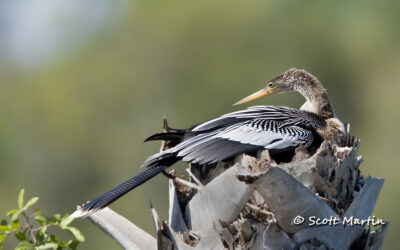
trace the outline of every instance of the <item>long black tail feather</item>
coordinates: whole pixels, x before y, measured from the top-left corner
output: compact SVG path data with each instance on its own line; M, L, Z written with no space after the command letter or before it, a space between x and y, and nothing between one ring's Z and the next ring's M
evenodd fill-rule
M84 217L89 215L107 206L128 192L144 183L163 171L173 164L170 163L169 164L155 165L151 166L144 171L140 173L132 178L126 181L92 200L77 209L71 216L76 218L80 217Z
M184 131L180 131L176 132L168 132L158 133L151 136L146 139L145 140L144 142L159 140L174 141L179 141L179 142L183 140L185 133Z

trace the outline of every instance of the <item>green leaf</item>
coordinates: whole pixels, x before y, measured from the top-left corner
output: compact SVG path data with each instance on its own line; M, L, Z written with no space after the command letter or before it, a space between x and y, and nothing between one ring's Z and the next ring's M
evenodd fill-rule
M11 217L13 215L20 212L19 210L13 209L14 210L10 210L7 214L7 216Z
M61 218L60 214L54 214L53 216L48 219L48 222L53 225L58 225L60 223L61 219Z
M40 244L42 243L47 236L46 231L46 228L44 228L45 230L42 230L42 229L38 231L37 231L36 235L36 239L39 243Z
M18 229L20 225L20 221L18 219L14 221L12 221L11 226L14 231L18 230Z
M22 209L23 208L24 196L24 189L21 189L18 196L18 203L19 209Z
M76 228L74 227L70 227L68 226L64 229L72 233L76 240L80 242L83 242L85 239L81 232Z
M58 240L57 236L56 236L52 234L51 233L50 237L49 237L51 242L53 242L57 243L58 241Z
M0 224L1 225L8 225L8 221L4 219L3 219Z
M58 246L62 248L63 247L68 247L69 243L65 242L60 242L59 241Z
M0 232L7 232L11 231L11 227L8 225L1 225L0 228Z
M40 215L41 213L41 212L40 208L35 208L35 215Z
M16 231L15 236L19 241L23 241L26 240L26 236L25 233L21 232L17 232Z
M58 248L58 244L57 243L49 242L47 243L46 243L42 245L37 247L36 249L44 250L47 249L52 249L56 250Z
M0 234L0 243L1 243L4 241L5 237L5 236ZM1 247L1 244L0 245Z
M37 202L39 198L38 197L34 197L30 199L25 205L22 210L24 211L26 210Z
M18 250L27 250L36 249L34 248L35 246L29 242L25 240L24 241L20 241L16 247L15 249Z
M21 211L22 210L12 210L8 212L7 215L8 216L12 219L10 220L13 221L17 220L19 215L20 215Z
M65 229L74 219L75 218L71 217L67 214L65 214L65 215L62 219L59 226L61 227L59 228Z
M33 218L41 224L41 225L45 225L47 222L47 218L45 216L41 215L38 215Z
M71 240L73 241L69 241L68 244L68 248L72 250L76 250L78 245L79 245L80 242L77 240Z

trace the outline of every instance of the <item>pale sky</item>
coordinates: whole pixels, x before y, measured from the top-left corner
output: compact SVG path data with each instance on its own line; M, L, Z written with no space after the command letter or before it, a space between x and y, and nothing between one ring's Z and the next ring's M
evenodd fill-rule
M0 61L14 66L26 68L39 67L44 64L49 63L58 55L64 53L68 54L72 50L85 45L87 41L97 33L105 29L110 22L117 21L123 10L129 2L126 0L70 0L66 1L60 0L0 0Z

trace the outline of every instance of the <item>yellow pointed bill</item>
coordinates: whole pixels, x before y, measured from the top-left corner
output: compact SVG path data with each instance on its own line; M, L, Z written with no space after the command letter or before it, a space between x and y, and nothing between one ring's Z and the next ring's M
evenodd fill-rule
M259 98L269 94L271 93L271 90L267 89L268 88L264 88L246 97L232 105L236 105L245 103Z

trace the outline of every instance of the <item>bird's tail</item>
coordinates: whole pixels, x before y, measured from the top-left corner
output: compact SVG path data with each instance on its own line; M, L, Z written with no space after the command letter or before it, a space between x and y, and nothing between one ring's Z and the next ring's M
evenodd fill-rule
M105 193L88 202L82 206L77 209L71 216L75 218L81 217L85 217L107 206L128 192L149 180L166 169L174 163L169 162L165 164L155 164L151 166L142 172L130 179L117 186Z
M132 178L117 186L105 193L100 195L77 209L71 216L76 218L81 217L85 217L107 206L128 192L146 182L158 174L162 172L177 161L176 153L170 149L151 156L141 165L147 169ZM166 125L168 132L159 133L151 136L144 141L163 140L168 142L170 148L181 142L184 138L187 130L175 129L170 128Z
M171 131L159 133L154 134L147 138L146 138L144 142L150 141L161 140L182 140L186 132L187 131L183 130L173 129L175 130Z
M172 147L178 144L183 141L188 131L186 130L180 129L176 129L168 128L168 130L167 132L157 133L147 138L144 142L160 140L167 141L171 147Z

